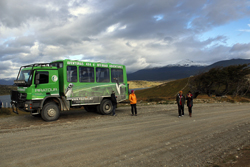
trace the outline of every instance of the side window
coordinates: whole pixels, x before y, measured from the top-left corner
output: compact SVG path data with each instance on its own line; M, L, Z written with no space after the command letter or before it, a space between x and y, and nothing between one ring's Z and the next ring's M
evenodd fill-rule
M107 68L96 68L96 82L110 82L110 80L109 69Z
M67 81L70 82L77 82L77 67L75 66L67 66Z
M111 79L113 83L116 82L117 79L119 83L123 83L123 70L121 69L111 69Z
M94 82L94 68L92 67L79 67L79 78L80 82Z
M40 84L44 84L49 83L49 72L45 71L37 71L37 74L40 74L39 83Z

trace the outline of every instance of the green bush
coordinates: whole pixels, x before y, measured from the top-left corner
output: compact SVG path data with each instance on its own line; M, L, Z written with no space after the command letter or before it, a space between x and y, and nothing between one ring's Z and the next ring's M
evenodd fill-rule
M250 64L245 64L241 65L235 65L224 67L217 67L213 68L206 72L197 75L192 78L189 84L190 88L193 93L203 94L207 94L209 96L213 95L220 96L226 95L241 96L246 96L249 91L250 82L249 80L250 68Z

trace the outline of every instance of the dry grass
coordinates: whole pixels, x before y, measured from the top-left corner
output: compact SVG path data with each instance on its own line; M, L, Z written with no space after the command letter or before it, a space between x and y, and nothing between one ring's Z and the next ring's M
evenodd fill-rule
M170 81L149 81L140 80L136 81L128 81L129 87L130 89L141 88L148 88L156 86L169 82Z
M8 116L16 116L17 114L12 111L12 108L1 108L0 111L0 118ZM19 115L26 115L31 113L27 112L26 112L18 110Z
M0 95L7 95L11 94L11 90L17 90L17 87L16 86L6 85L0 85Z
M153 98L170 99L175 98L176 94L181 90L183 90L183 93L186 94L189 90L189 88L187 87L185 87L188 81L188 78L184 78L186 79L183 79L172 81L166 83L160 84L162 85L155 86L151 88L142 90L137 90L136 93L138 99Z
M10 108L1 108L0 111L0 115L11 115L11 111L12 112Z

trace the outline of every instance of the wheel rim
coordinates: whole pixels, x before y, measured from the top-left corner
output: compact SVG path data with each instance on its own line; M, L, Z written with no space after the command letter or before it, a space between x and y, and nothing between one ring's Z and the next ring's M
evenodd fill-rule
M53 117L56 115L56 111L52 108L48 110L48 116Z
M109 104L106 104L105 106L105 110L109 110L110 108Z

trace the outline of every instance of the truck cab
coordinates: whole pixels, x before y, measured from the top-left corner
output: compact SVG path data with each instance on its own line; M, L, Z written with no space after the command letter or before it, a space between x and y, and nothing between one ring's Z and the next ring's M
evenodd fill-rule
M33 65L22 66L19 71L17 78L14 82L17 87L17 91L12 91L11 98L11 102L14 113L19 113L14 108L19 109L23 111L29 112L33 115L41 115L44 120L48 121L53 120L59 118L59 107L54 107L59 105L55 103L60 103L59 84L58 72L57 67L50 66L50 64L31 64ZM42 110L48 102L54 109L49 111L46 115Z

